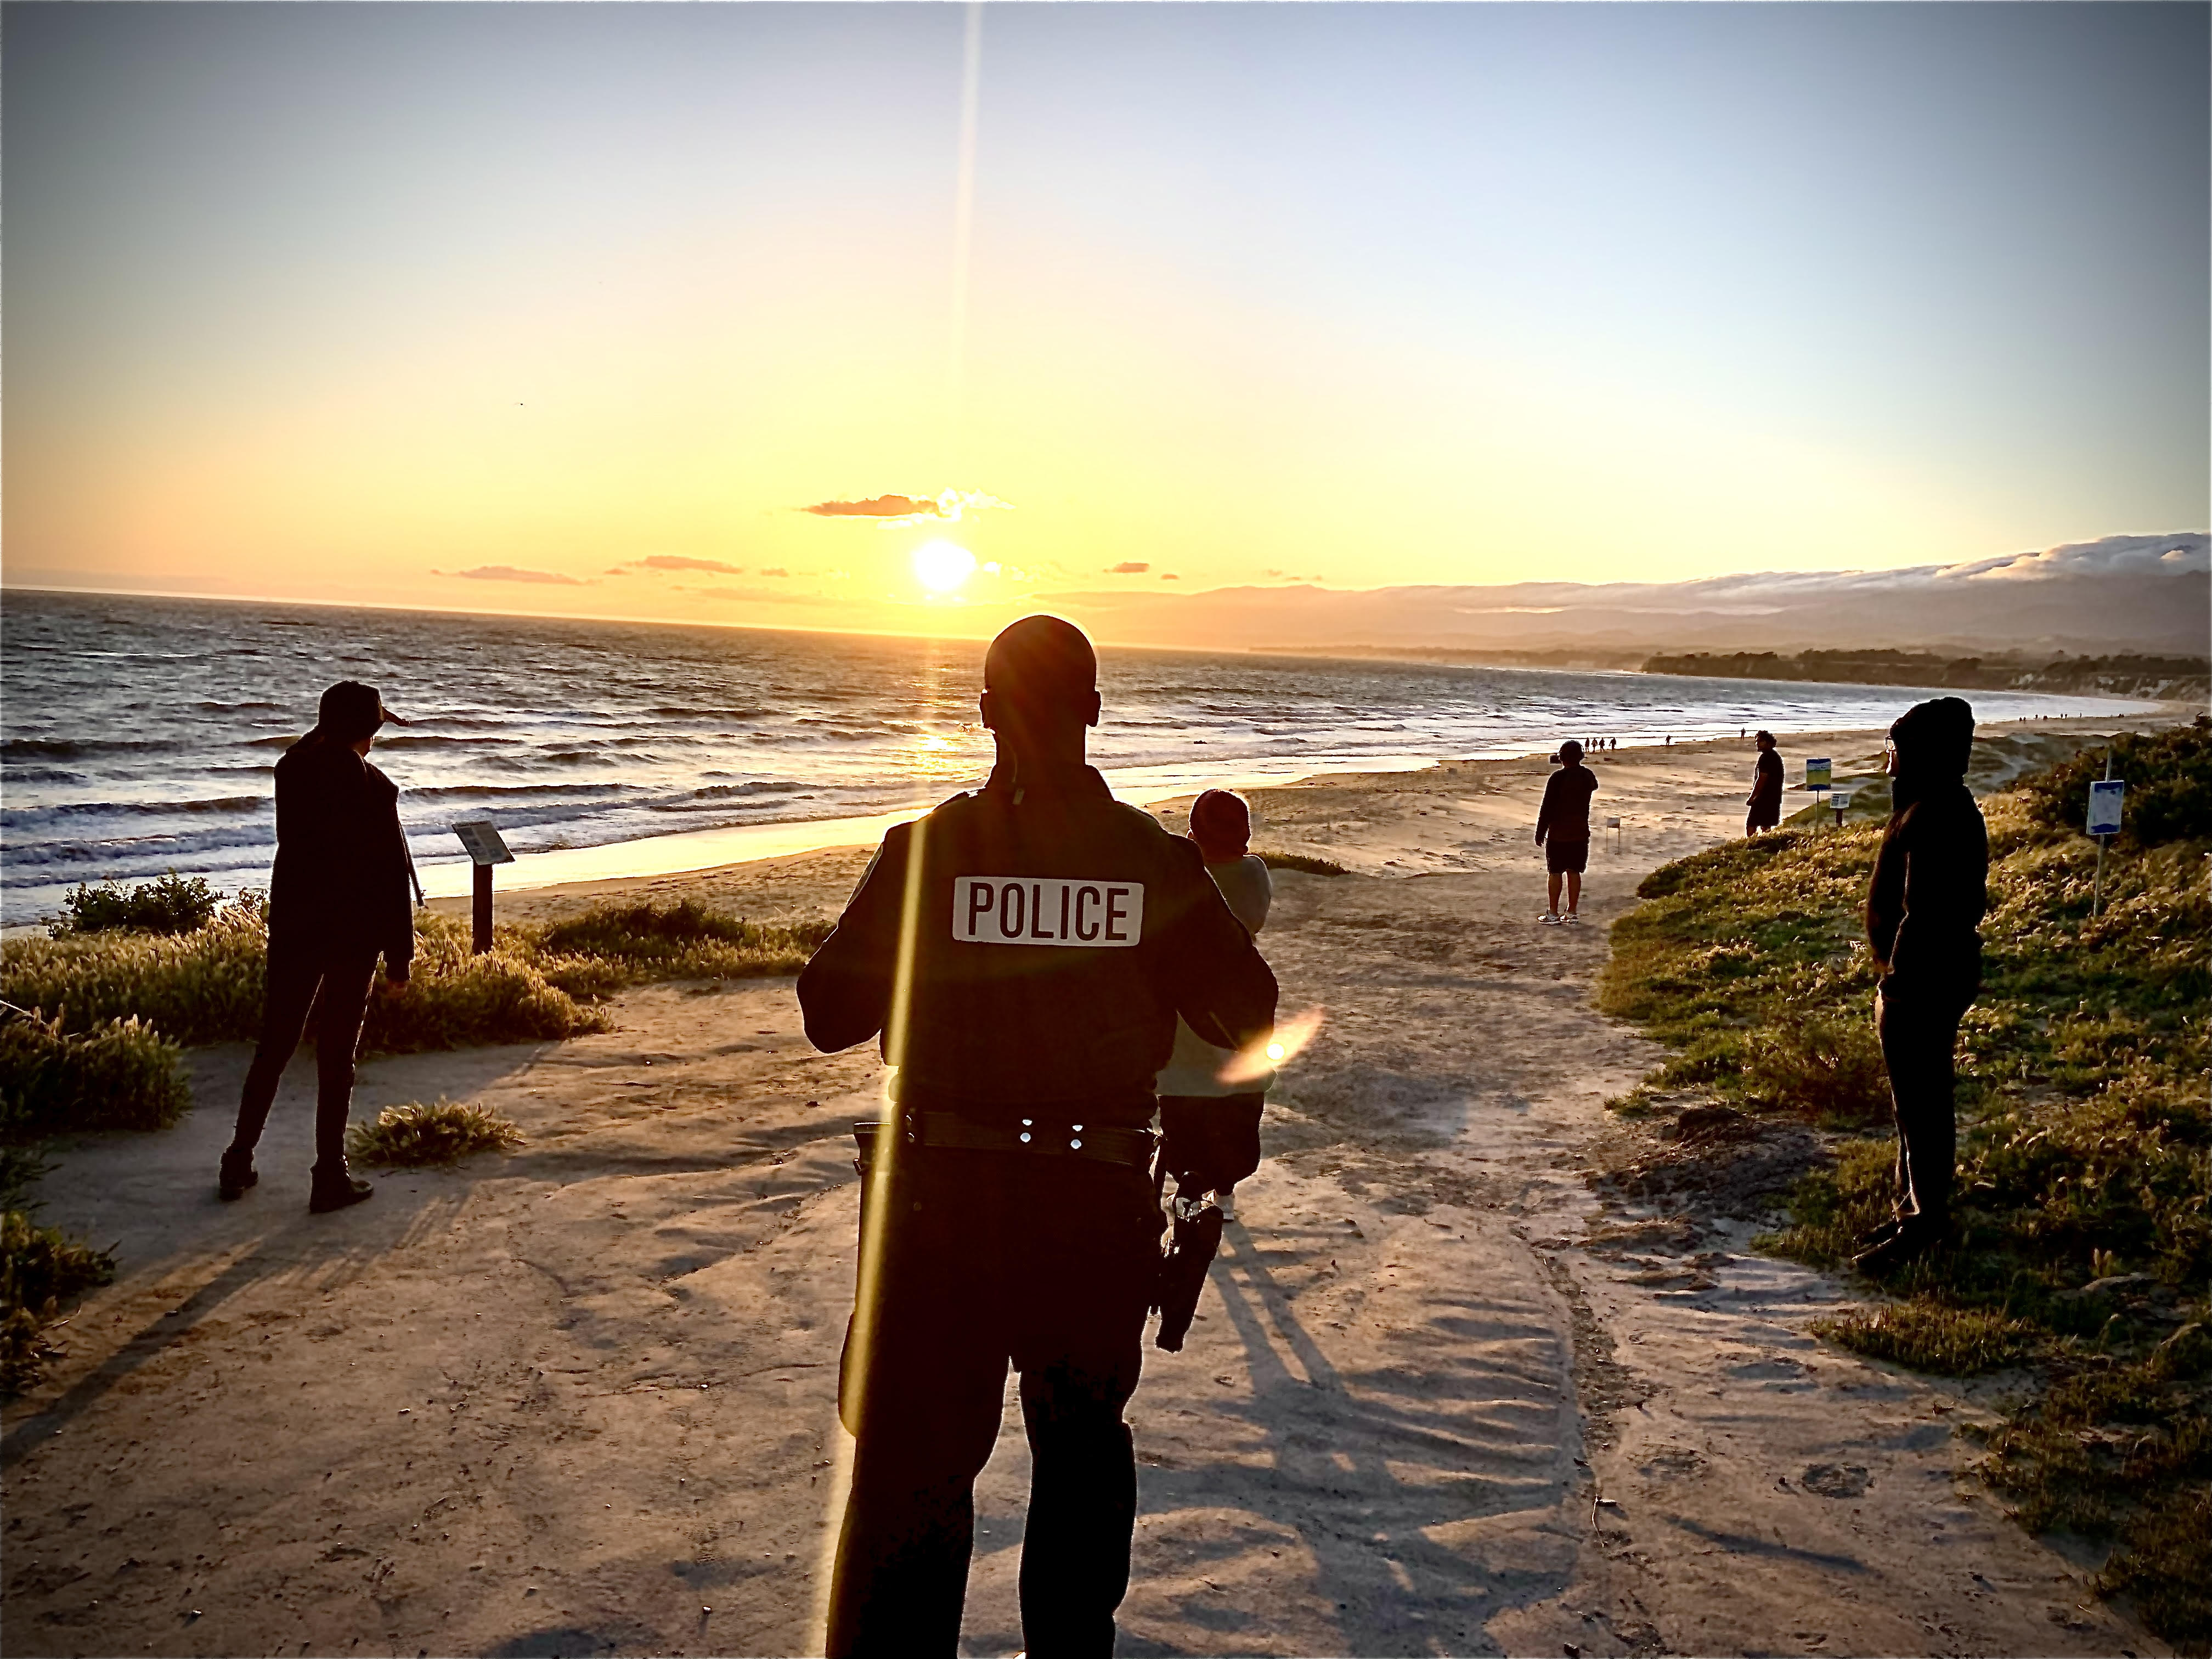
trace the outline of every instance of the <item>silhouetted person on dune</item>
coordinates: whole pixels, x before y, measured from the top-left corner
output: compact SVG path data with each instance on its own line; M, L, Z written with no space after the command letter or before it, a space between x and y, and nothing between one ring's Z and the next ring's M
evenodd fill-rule
M1881 1272L1929 1252L1948 1236L1955 1154L1954 1050L1960 1022L1979 988L1981 939L1977 929L1987 907L1988 841L1984 822L1964 781L1973 735L1972 708L1960 698L1946 697L1916 705L1891 727L1887 768L1893 780L1893 811L1870 883L1865 914L1869 946L1879 975L1876 1027L1891 1082L1899 1138L1897 1216L1877 1231L1856 1263L1866 1271Z
M380 954L391 984L406 982L414 951L413 920L409 901L410 858L396 807L398 787L365 758L382 723L394 720L374 688L349 680L323 693L317 726L286 752L276 768L277 848L271 883L267 981L262 1033L246 1077L234 1139L220 1161L219 1194L226 1201L237 1199L258 1181L252 1158L282 1075L313 1014L318 1076L317 1146L309 1208L319 1213L361 1202L374 1190L347 1170L345 1142L356 1049Z

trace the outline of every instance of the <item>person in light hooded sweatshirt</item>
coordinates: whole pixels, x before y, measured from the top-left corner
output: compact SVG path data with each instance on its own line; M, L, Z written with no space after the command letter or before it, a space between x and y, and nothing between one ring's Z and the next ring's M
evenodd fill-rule
M1868 944L1877 973L1876 1025L1892 1090L1899 1138L1897 1211L1856 1260L1862 1270L1881 1273L1925 1255L1948 1237L1955 1160L1954 1051L1960 1020L1980 988L1982 941L1978 927L1987 908L1988 837L1984 820L1965 782L1975 725L1970 706L1960 698L1943 697L1914 706L1890 730L1887 768L1893 779L1893 807L1864 906Z
M1261 1159L1259 1129L1269 1075L1222 1078L1237 1052L1206 1042L1179 1019L1170 1060L1155 1079L1163 1127L1171 1145L1186 1153L1176 1173L1180 1188L1217 1191L1226 1200L1236 1183L1254 1173ZM1247 802L1232 792L1208 788L1193 802L1188 837L1198 847L1206 870L1233 915L1255 936L1264 927L1272 902L1272 883L1265 860L1249 851L1250 817Z

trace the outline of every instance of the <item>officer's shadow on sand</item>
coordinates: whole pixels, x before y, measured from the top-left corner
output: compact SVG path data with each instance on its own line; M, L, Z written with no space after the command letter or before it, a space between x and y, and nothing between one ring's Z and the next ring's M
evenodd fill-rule
M1203 1650L1387 1653L1486 1650L1485 1626L1502 1613L1558 1595L1571 1580L1577 1540L1562 1513L1574 1486L1578 1424L1566 1364L1542 1289L1494 1262L1479 1290L1374 1287L1343 1335L1310 1330L1269 1263L1347 1255L1342 1232L1295 1225L1251 1230L1231 1221L1212 1275L1218 1319L1179 1360L1155 1354L1138 1399L1140 1517L1134 1576L1117 1651L1127 1656L1194 1650L1154 1633L1169 1626L1218 1633ZM1018 1542L1018 1524L992 1514L978 1553L995 1554ZM1242 1349L1250 1393L1231 1395L1228 1343L1231 1332ZM1395 1261L1401 1240L1383 1243L1375 1266ZM971 1651L988 1651L992 1635L973 1631Z

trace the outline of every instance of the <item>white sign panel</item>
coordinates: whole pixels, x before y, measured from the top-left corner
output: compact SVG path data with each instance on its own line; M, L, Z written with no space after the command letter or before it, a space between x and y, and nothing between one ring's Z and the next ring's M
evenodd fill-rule
M1830 795L1828 803L1831 808L1839 815L1850 807L1852 799L1852 791L1838 789Z
M2090 782L2087 816L2087 833L2093 836L2114 836L2120 831L2122 823L2124 781L2121 780L2101 780Z
M952 937L957 942L1080 948L1134 947L1141 939L1145 890L1142 883L1055 878L970 876L957 878L953 884Z
M452 830L461 841L474 863L481 866L514 861L514 857L491 822L485 820L453 824Z

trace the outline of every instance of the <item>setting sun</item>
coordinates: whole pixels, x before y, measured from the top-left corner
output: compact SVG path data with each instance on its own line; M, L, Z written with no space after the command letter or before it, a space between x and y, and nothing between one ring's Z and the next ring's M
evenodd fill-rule
M942 539L927 542L915 549L910 557L915 579L930 592L946 595L958 590L977 569L977 560L969 550Z

